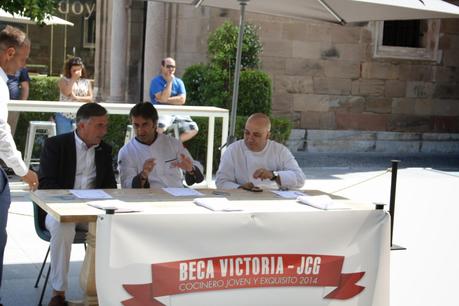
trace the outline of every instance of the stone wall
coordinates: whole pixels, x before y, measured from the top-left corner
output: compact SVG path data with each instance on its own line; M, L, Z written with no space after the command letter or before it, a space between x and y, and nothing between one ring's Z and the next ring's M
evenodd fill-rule
M390 59L376 59L372 57L373 48L371 24L363 26L341 26L323 23L294 21L288 22L274 20L264 23L254 17L254 23L260 24L265 50L263 58L263 68L272 75L274 87L273 114L287 116L295 121L295 127L309 129L414 132L459 132L458 64L452 51L459 49L459 22L455 20L442 21L440 48L443 55L440 62L436 62Z
M436 61L377 58L373 56L374 42L374 22L343 26L312 20L306 21L256 14L247 14L247 21L260 27L259 33L264 46L261 68L272 76L273 84L273 115L286 117L292 120L296 129L308 131L305 135L310 135L309 130L334 131L348 131L358 139L360 134L364 137L380 132L394 132L391 136L403 140L407 137L441 137L442 133L459 133L459 56L459 19L441 21L439 48L439 57ZM226 20L231 19L237 24L239 20L239 11L204 8L195 9L189 6L176 5L166 17L169 31L166 53L176 57L180 75L191 64L207 61L207 35ZM303 149L313 148L308 145ZM454 151L458 146L452 145Z
M439 62L396 59L374 59L373 54L373 46L372 23L342 26L318 21L303 21L257 14L247 14L247 21L260 27L259 33L264 46L262 69L269 73L273 80L273 110L275 115L286 116L294 120L295 127L307 129L352 130L365 130L434 132L459 132L459 88L457 84L459 77L458 69L459 61L456 53L459 48L459 20L441 20L440 51L442 55ZM175 43L174 53L182 65L187 66L193 63L206 61L206 43L208 34L228 18L238 23L239 12L205 8L197 9L181 5L177 11L178 20L172 16L172 23L177 27L176 36L171 38Z

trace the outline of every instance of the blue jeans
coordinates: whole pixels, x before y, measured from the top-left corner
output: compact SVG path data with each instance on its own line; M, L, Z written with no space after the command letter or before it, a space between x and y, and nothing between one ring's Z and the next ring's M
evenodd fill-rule
M68 133L73 131L73 120L66 117L61 113L56 113L55 115L56 131L57 135Z
M10 206L11 200L10 191L8 183L8 178L4 171L0 167L0 288L1 288L3 268L3 262L4 252L7 240L7 234L6 230L8 215L8 211Z

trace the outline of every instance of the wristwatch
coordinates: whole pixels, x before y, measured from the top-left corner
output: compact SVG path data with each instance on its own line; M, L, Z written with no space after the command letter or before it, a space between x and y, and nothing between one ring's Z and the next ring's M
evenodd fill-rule
M276 181L279 176L278 172L276 171L272 171L273 177L269 180L274 181Z

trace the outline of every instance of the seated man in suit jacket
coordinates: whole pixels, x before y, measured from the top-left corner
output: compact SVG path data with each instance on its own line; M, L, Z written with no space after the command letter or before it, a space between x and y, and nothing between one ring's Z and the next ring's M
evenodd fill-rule
M40 189L78 189L113 188L117 187L112 165L112 150L110 146L104 143L102 139L107 132L108 118L106 109L96 103L86 103L79 108L76 115L76 131L49 138L45 142L40 159L39 182ZM53 288L53 297L48 306L68 305L65 299L65 292L67 288L68 273L71 247L77 228L87 229L87 224L61 223L48 214L45 220L45 224L51 235L50 245L51 249L51 284Z

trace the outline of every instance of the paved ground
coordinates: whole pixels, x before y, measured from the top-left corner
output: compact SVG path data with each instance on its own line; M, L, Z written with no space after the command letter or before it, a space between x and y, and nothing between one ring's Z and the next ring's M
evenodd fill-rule
M306 189L319 189L349 198L377 202L389 203L390 173L386 171L391 165L390 159L401 159L398 177L394 242L408 248L404 251L391 251L391 306L408 306L457 305L456 289L459 272L459 222L455 221L459 213L459 155L408 155L400 156L365 154L298 154L297 158L307 176ZM36 306L41 288L32 288L48 244L39 239L34 231L31 204L24 192L14 191L13 203L10 210L8 227L9 239L6 252L2 303L6 306ZM69 298L80 299L82 295L78 283L78 275L84 253L83 246L74 246L72 257ZM49 300L49 289L44 301L45 306ZM18 187L17 183L12 182L12 188Z

